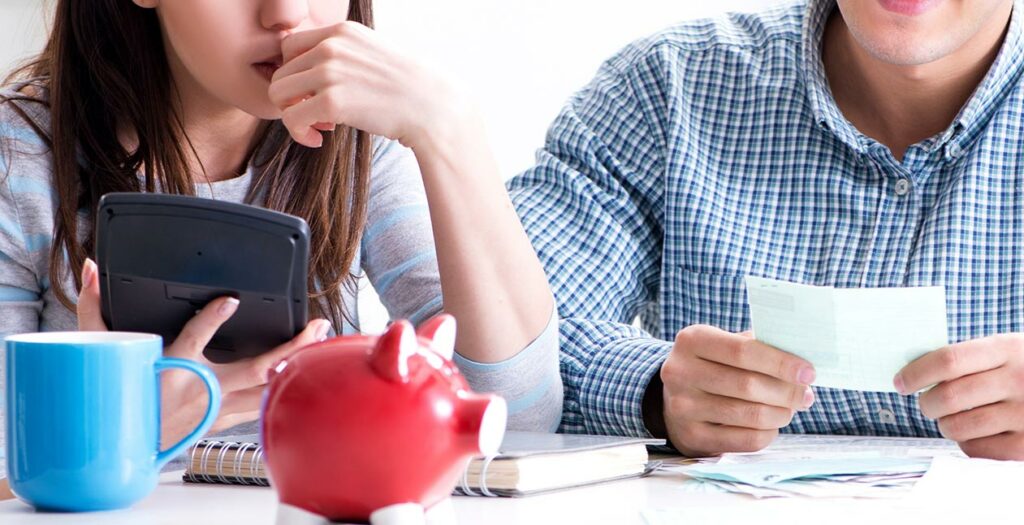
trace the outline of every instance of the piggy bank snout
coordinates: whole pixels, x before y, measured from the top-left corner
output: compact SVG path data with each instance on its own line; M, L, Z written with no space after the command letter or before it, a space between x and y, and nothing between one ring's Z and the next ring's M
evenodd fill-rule
M460 395L457 407L458 422L458 431L469 449L476 455L492 456L497 454L505 432L508 412L507 403L502 397L494 395L482 395L470 393L463 391Z

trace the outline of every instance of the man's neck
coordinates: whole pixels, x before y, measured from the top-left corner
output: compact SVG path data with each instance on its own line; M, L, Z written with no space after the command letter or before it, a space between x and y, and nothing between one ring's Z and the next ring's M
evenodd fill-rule
M833 95L841 112L858 130L888 147L896 159L901 160L908 147L943 131L948 127L984 77L997 55L1005 34L1009 13L1005 17L993 17L995 26L982 31L962 48L933 62L919 65L897 65L881 61L866 51L854 38L837 9L828 21L822 45L822 59Z

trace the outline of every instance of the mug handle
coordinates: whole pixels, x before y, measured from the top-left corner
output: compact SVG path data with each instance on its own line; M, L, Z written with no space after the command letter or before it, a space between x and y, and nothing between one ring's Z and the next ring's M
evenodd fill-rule
M205 414L199 425L190 433L176 444L165 450L158 452L156 459L156 466L158 470L183 450L195 442L208 431L213 424L219 412L221 404L221 390L216 377L210 369L192 360L177 358L159 358L155 364L155 370L158 374L165 369L176 368L188 370L198 375L205 385L209 396L209 403Z

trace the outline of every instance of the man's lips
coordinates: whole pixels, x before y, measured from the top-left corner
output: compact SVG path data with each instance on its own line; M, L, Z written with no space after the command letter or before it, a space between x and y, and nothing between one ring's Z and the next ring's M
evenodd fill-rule
M929 10L940 2L937 0L878 0L882 7L888 11L908 16L912 16L921 14Z

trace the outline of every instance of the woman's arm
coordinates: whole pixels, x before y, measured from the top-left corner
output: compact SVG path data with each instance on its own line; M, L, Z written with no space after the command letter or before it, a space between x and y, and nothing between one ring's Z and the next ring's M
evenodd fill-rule
M284 65L275 75L270 90L271 99L282 109L282 120L296 141L313 148L322 145L321 129L333 129L333 124L344 124L399 141L415 151L429 203L444 298L444 309L459 320L458 353L473 361L489 363L507 360L529 345L549 324L554 306L546 277L514 210L484 138L483 126L475 113L451 87L413 61L386 46L373 31L352 22L291 35L283 44Z
M419 163L428 199L446 311L460 321L458 348L460 354L475 361L494 362L509 358L536 338L549 322L554 305L547 279L509 198L485 138L485 129L474 114L455 109L465 103L452 93L444 93L438 88L435 100L440 106L434 128L409 141Z

